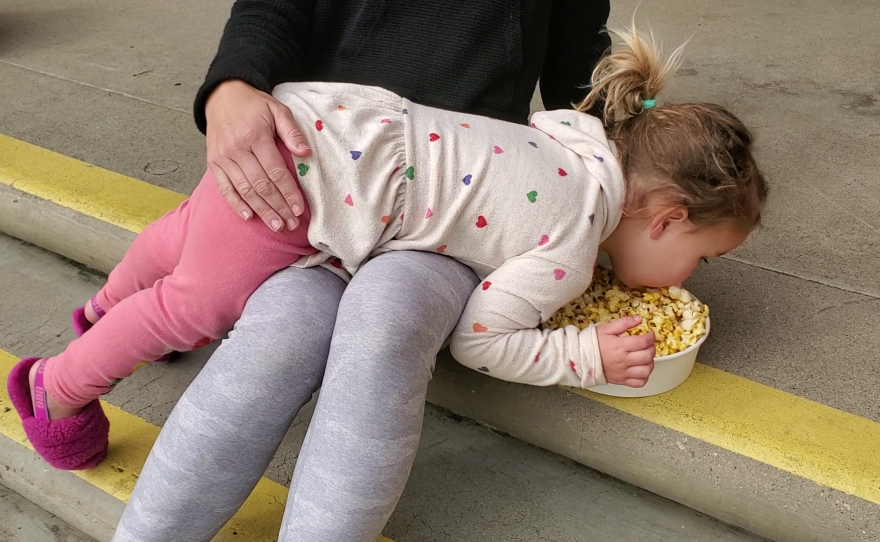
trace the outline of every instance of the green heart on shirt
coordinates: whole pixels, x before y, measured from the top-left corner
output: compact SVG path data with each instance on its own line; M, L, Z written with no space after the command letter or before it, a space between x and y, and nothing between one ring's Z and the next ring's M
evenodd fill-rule
M413 180L414 176L414 168L415 167L411 166L406 169L405 173L406 177L410 180Z
M535 203L538 193L534 190L526 194L528 199L531 203Z
M302 163L297 166L298 167L299 175L301 176L305 176L308 172L310 168L307 164Z

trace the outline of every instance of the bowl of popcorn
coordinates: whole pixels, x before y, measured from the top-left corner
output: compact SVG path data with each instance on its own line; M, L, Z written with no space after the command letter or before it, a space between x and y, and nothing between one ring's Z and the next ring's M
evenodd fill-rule
M629 288L619 281L609 270L599 267L595 270L593 282L587 291L561 308L546 323L547 327L554 329L572 325L584 329L595 324L603 324L619 318L630 316L641 316L643 322L623 335L638 335L654 331L656 348L655 367L645 386L641 388L610 384L589 388L594 392L608 395L626 397L641 397L659 394L671 390L685 381L691 373L700 348L708 336L710 327L708 306L702 303L686 290L675 286L667 288Z

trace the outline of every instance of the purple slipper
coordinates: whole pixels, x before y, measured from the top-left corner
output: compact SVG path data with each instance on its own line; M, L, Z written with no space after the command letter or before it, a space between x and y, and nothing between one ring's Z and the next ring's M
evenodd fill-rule
M94 326L85 316L85 307L79 307L73 311L71 317L73 329L78 338L80 337ZM174 359L178 353L176 352L170 352L153 361L155 363L168 363ZM105 313L97 304L93 297L90 302L97 315L103 317Z
M7 380L7 388L12 403L22 421L26 435L37 453L53 467L64 470L82 470L94 468L104 459L107 453L109 434L109 421L105 415L98 399L91 402L75 417L49 421L45 403L42 381L42 367L38 371L35 382L35 387L38 391L38 413L34 411L28 376L31 368L34 364L44 362L39 358L28 358L19 362L11 371Z

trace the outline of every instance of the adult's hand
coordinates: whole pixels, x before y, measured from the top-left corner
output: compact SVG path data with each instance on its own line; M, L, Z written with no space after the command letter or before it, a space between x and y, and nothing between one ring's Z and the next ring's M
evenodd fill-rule
M304 208L302 195L275 144L276 136L295 156L309 156L311 151L289 108L268 95L241 81L231 80L219 85L211 94L205 106L207 122L207 164L224 198L243 219L248 220L256 213L271 230L278 231L285 225L291 230L296 228Z

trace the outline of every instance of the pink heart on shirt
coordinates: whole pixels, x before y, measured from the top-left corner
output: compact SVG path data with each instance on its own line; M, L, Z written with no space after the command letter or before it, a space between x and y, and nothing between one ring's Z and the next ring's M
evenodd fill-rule
M503 153L503 150L497 145L493 147L493 151L495 154L499 154Z
M548 243L549 243L550 239L549 236L545 234L546 235L542 235L538 244L540 245L538 246L542 246Z
M561 280L566 276L566 272L564 270L560 269L556 268L558 269L554 269L554 276L556 280Z
M427 210L425 217L427 219L428 219L432 218L433 214L433 213L430 207L428 207Z
M383 119L379 122L382 123L391 123L391 120L386 118L387 119Z
M351 194L348 194L345 199L344 201L347 205L352 206L353 206L353 200Z

